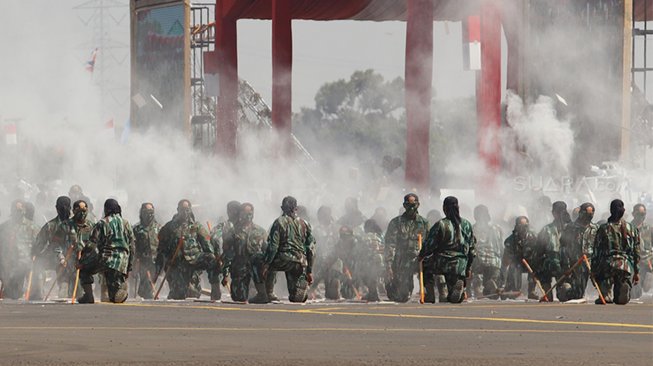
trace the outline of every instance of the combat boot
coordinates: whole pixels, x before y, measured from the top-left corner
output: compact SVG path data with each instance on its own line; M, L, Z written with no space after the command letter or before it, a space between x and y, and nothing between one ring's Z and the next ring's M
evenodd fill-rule
M270 301L267 295L265 283L255 283L255 287L257 291L257 294L253 297L248 300L249 303L256 304L265 304L270 302Z
M101 293L101 302L110 302L110 299L105 277L102 275L100 275Z
M85 291L84 292L83 296L77 299L78 304L93 304L94 302L94 298L93 293L92 284L85 284L81 286L83 287L81 288Z
M460 303L462 302L465 291L464 281L460 279L455 282L455 283L451 292L448 299L451 303Z
M267 280L265 284L266 291L267 297L270 302L273 301L277 301L279 300L278 296L274 293L274 289L275 281L271 280Z
M436 277L438 292L438 302L442 303L447 302L448 302L448 290L444 276L440 275L436 276Z
M116 291L112 300L113 303L121 303L125 302L128 297L127 283L123 283L117 291Z
M211 300L218 301L216 300L221 300L221 294L220 283L213 283L215 284L211 284L211 295L210 293Z

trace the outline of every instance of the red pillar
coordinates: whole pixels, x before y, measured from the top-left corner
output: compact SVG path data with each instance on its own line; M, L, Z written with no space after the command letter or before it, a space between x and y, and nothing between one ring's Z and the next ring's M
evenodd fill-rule
M479 154L487 169L487 176L481 184L488 191L492 189L495 175L499 172L501 161L501 154L498 134L501 126L501 27L499 10L493 0L483 0L481 6L481 61L480 82L477 89L478 132L477 133Z
M280 142L284 153L288 153L290 149L289 143L291 130L292 96L292 40L291 17L291 0L272 0L272 70L273 74L272 93L272 123L281 138Z
M238 79L237 38L237 24L236 19L223 16L223 10L221 6L216 6L216 50L215 54L218 59L219 73L219 83L220 93L218 98L216 140L216 145L215 149L217 154L227 157L235 157L237 153L237 144L238 92L239 88Z
M433 65L433 2L429 0L408 0L408 5L406 39L405 94L405 99L407 118L406 153L405 180L409 187L417 187L420 191L428 190L430 177L429 152L429 135L431 116L432 81Z

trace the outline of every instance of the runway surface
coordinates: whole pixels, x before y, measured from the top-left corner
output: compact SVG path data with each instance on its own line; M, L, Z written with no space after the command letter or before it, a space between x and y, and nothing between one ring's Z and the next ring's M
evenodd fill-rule
M202 301L130 301L122 305L106 304L85 305L61 303L26 303L5 300L0 303L0 365L64 364L68 365L115 364L151 365L394 365L545 365L653 365L653 304L648 301L621 306L615 305L601 306L590 304L544 304L520 301L479 301L457 305L445 304L432 305L383 303L315 302L299 305L286 303L262 305L247 305Z

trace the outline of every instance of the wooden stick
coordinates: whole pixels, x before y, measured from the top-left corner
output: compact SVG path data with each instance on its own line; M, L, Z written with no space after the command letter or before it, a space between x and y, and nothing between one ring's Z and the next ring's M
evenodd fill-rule
M424 286L423 265L423 261L419 261L419 273L420 295L420 301L419 299L420 304L424 304L425 302L425 290ZM422 247L422 233L418 234L418 252L421 251Z
M593 275L591 270L591 266L588 259L586 255L584 255L583 258L585 264L588 269L590 277L591 280L599 295L599 297L603 305L607 304L607 303L594 276Z
M565 279L572 273L574 269L584 261L584 255L578 259L576 263L569 268L556 282L545 294L546 295L547 295L552 292L554 288L555 288ZM543 297L539 300L541 301L545 301L544 297Z
M59 278L65 269L65 266L62 266L57 270L56 275L51 286L44 299L44 301L47 301L51 293ZM74 245L70 245L68 249L65 257L65 261L66 263L69 261L73 251Z
M35 262L36 256L32 256L32 262L31 267L28 278L28 282L27 289L24 295L24 297L25 301L29 301L32 284L33 275Z
M533 277L534 281L539 289L544 295L542 298L546 301L549 301L546 292L544 291L540 281L537 278L534 273L534 272L526 260L527 259L522 259L522 263L523 263L527 270L531 275Z
M80 272L80 268L77 268L76 273L73 292L71 302L71 304L74 304L76 300L77 290L79 283ZM77 263L79 263L81 256L81 250L79 250L77 256Z

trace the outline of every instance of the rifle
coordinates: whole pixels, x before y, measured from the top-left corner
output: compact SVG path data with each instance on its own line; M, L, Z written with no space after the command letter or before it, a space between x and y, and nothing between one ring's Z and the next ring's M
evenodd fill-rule
M591 270L591 266L588 259L586 255L583 255L583 259L586 266L589 272L590 278L592 282L598 293L600 299L603 305L607 304L607 303L592 272Z
M173 255L170 259L166 265L164 269L165 273L165 275L159 287L156 292L155 297L154 295L154 300L158 300L158 297L162 288L166 281L169 275L169 270L172 265L173 265L176 258L183 245L184 242L183 235L180 235L180 237L177 246ZM154 278L158 278L159 274L158 272Z
M420 301L419 299L420 304L424 304L425 302L425 291L424 286L423 265L423 261L419 261L419 273L420 295ZM421 251L422 247L422 233L418 234L418 251Z
M575 268L583 262L585 256L583 255L572 266L565 272L563 274L556 282L545 294L545 296L552 292L554 288L558 288L556 287L571 274ZM548 301L543 296L540 300L540 302L544 301Z
M526 260L522 258L522 262L526 268L529 273L530 273L534 280L534 281L541 292L544 294L542 298L546 301L548 302L549 301L547 295L548 294L544 291L540 281L537 278L534 273L534 272Z
M33 275L36 256L32 256L32 262L31 267L28 278L28 283L26 293L25 291L24 297L25 301L29 301L32 284Z
M71 304L74 304L76 299L77 290L79 283L80 272L80 268L78 267L76 271L76 275L75 279L73 292L71 302ZM81 250L79 250L77 256L77 261L79 264L79 262L81 258Z
M44 299L44 301L47 301L51 293L59 278L63 273L64 269L65 271L65 266L61 266L57 271L56 275L51 286ZM74 243L73 245L70 245L67 251L65 258L65 262L69 261L72 255L74 247Z

